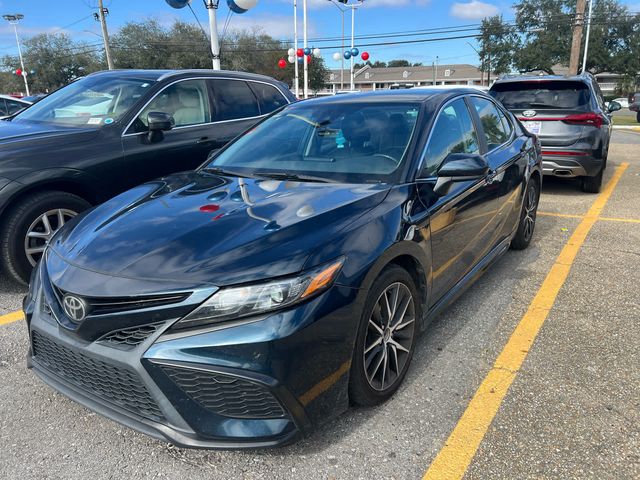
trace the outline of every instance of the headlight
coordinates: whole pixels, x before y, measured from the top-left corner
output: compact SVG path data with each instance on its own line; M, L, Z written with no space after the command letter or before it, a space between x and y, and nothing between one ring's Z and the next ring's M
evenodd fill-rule
M326 290L332 285L344 262L343 257L295 277L280 279L265 283L226 288L219 290L195 310L175 324L173 328L186 328L211 323L216 323L265 313L285 308L312 297Z

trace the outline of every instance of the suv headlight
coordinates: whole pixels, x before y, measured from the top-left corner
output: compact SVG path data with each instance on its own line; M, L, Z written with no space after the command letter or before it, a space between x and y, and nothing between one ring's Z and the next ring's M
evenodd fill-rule
M328 289L336 278L344 262L344 258L340 258L294 277L279 279L264 283L225 288L218 291L192 312L175 324L173 328L187 328L212 323L216 323L265 313L285 308L310 298Z

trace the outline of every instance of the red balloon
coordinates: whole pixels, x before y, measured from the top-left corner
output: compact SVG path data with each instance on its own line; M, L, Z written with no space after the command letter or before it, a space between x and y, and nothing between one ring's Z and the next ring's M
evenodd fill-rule
M366 52L362 52L361 56L362 60L367 61L370 57L369 53L365 51Z
M298 48L300 49L297 49L296 53L297 57L302 58L304 55L304 50L302 48Z
M282 69L286 68L287 64L287 63L284 59L280 59L278 62L278 66L281 70Z
M312 59L311 55L307 55L306 58L307 63L310 64L311 62L311 57Z
M15 72L15 74L19 76L22 75L22 70L20 69L16 69Z

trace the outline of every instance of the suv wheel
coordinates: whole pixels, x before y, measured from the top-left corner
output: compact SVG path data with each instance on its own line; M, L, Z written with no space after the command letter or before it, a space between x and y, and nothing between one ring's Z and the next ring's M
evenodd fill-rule
M636 119L639 124L640 122L640 110L638 113L637 111Z
M419 297L413 280L407 271L400 267L394 265L384 270L373 284L368 294L355 345L350 375L349 392L351 401L355 404L363 406L372 406L387 400L397 390L405 376L412 357L418 328L417 323L420 313Z
M0 230L0 256L5 272L16 281L24 284L28 283L31 271L41 257L45 247L51 238L67 221L91 206L89 203L77 196L69 193L52 191L38 193L21 201L9 210Z
M589 193L600 193L603 178L604 166L603 167L596 176L586 176L582 177L581 184L581 188L584 192Z

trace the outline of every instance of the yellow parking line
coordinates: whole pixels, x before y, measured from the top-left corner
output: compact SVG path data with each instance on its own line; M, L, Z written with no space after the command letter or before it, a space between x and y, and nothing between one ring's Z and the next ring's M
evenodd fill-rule
M459 479L463 477L498 410L507 392L514 380L568 275L577 254L592 227L596 222L626 168L630 165L624 162L616 170L612 178L594 202L560 253L533 300L491 369L477 390L451 434L425 474L422 480Z
M548 212L538 211L536 215L545 216L555 217L566 218L581 219L585 217L583 215L565 214L564 214L552 212Z
M564 214L552 212L537 212L538 215L542 216L557 217L563 218L582 219L586 217L584 215ZM640 219L623 218L615 217L598 217L598 221L607 221L627 223L640 223Z
M20 310L21 311L17 311L6 314L0 316L0 325L8 324L16 321L24 319L24 313Z
M640 219L628 219L624 218L604 217L600 217L599 220L606 221L620 222L633 223L640 223Z

